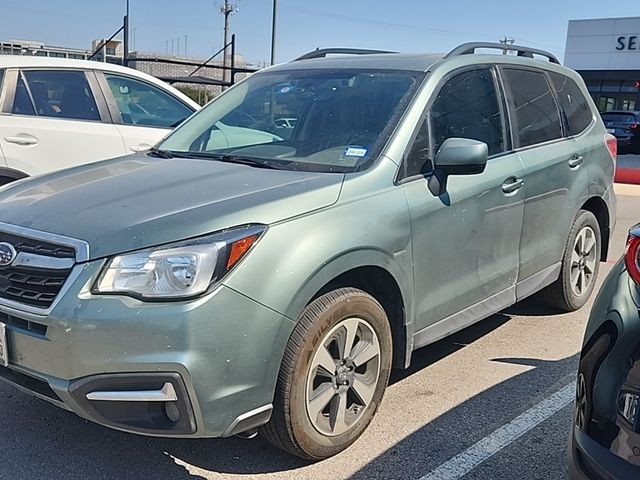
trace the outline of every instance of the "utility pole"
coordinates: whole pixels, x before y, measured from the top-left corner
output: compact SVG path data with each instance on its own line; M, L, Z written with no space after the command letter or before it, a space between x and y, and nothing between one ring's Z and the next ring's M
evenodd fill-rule
M276 16L277 8L277 0L273 0L272 23L272 29L271 48L271 52L270 65L274 65L275 61L276 37L276 22L277 14Z
M507 37L506 35L501 39L499 41L500 43L506 46L508 45L512 45L515 43L515 39L511 37ZM507 49L504 49L503 51L503 55L506 55L507 53Z
M170 41L166 40L166 53L168 56L169 52L169 42Z
M180 53L180 37L177 37L177 54L179 57Z
M129 47L130 49L129 40L129 0L127 0L126 5L126 12L123 21L123 65L127 66L129 54ZM105 46L104 56L106 62L107 47Z
M187 52L187 45L188 35L185 34L184 37L184 56L186 57L188 53Z
M220 11L224 16L224 27L223 60L223 82L227 82L227 73L226 69L227 63L227 46L228 40L229 20L229 16L237 12L238 11L236 7L230 4L229 0L224 0L224 5L220 6ZM224 90L224 87L221 88Z

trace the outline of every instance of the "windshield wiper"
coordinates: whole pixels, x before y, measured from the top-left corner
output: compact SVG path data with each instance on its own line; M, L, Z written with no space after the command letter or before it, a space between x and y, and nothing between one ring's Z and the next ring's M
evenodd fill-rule
M280 169L267 161L267 160L226 154L222 154L206 152L179 152L181 157L190 158L197 158L208 159L228 163L240 164L257 168L274 169Z
M148 150L147 155L165 159L169 159L174 158L174 156L170 151L166 150L161 150L155 147L152 147L152 148Z

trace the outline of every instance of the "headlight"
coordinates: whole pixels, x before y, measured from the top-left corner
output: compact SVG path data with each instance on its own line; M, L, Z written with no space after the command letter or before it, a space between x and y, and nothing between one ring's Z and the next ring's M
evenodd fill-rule
M250 225L211 235L173 244L151 248L113 257L108 262L93 288L93 293L122 294L144 299L176 299L196 296L205 292L235 266L254 244L267 227L259 225Z

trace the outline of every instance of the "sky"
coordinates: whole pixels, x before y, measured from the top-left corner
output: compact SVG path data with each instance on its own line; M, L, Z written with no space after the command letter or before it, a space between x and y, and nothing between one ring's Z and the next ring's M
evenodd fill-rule
M505 36L514 38L517 43L548 50L562 58L564 53L567 24L570 19L597 18L640 15L640 10L627 6L622 9L613 9L609 3L601 0L420 0L322 0L313 2L298 0L277 0L276 62L286 62L317 47L352 47L380 49L405 52L446 52L465 41L496 41ZM0 0L0 40L17 39L39 40L47 44L90 49L91 39L108 37L120 27L127 0ZM180 41L180 55L184 54L185 34L188 56L207 57L223 45L223 16L219 10L224 0L130 0L130 25L134 50L163 53L171 49L171 39L175 53ZM273 0L229 0L238 10L230 19L230 32L236 34L237 52L252 64L269 63L271 44L271 17Z

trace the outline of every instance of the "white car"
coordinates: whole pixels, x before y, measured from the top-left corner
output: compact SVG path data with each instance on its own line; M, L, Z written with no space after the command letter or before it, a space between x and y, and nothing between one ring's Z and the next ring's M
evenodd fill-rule
M156 78L133 69L107 63L54 58L0 55L0 184L26 177L148 149L159 141L172 129L198 109L199 105L181 92Z

